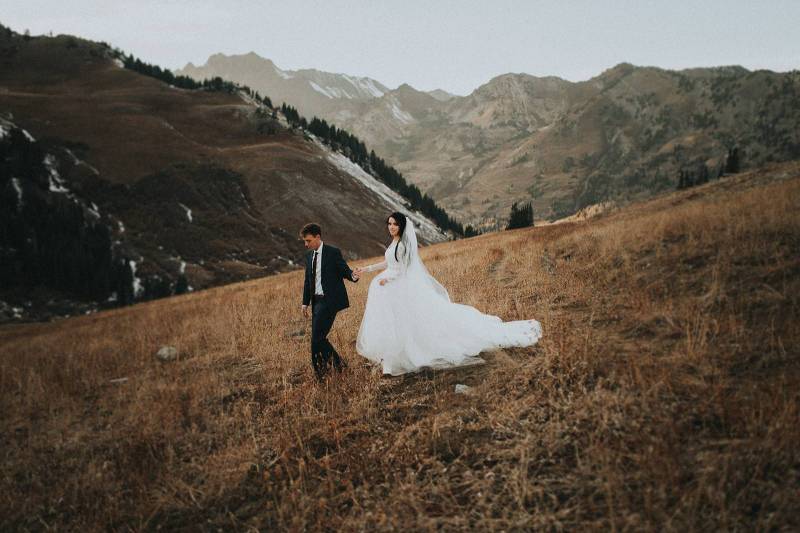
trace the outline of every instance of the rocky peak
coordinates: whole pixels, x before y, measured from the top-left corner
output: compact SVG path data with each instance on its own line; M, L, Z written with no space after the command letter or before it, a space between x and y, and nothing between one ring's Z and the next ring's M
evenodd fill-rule
M437 89L426 92L439 101L445 102L455 97L456 96L441 89Z

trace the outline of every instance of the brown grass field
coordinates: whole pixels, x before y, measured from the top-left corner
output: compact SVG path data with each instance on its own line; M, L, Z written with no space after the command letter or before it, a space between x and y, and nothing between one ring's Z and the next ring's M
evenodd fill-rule
M2 479L0 483L0 530L436 530L798 530L800 526L800 311L800 163L789 163L735 176L631 206L587 222L558 224L495 234L428 247L422 258L455 299L506 319L538 318L545 333L537 347L485 353L486 365L385 379L355 353L354 344L370 277L349 288L353 307L339 316L331 338L351 367L320 386L313 381L308 356L308 326L299 313L302 273L295 272L52 323L0 327L0 390L2 394ZM161 364L153 355L161 345L177 346L180 360ZM471 395L455 394L456 382L473 386Z

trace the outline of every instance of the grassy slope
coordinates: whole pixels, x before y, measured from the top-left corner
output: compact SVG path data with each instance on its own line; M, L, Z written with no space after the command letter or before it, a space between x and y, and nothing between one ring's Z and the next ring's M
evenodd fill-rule
M508 319L535 317L542 321L546 335L537 347L486 353L487 366L385 379L363 364L353 348L368 283L351 286L353 308L338 317L332 338L351 364L348 373L319 387L313 383L307 357L308 327L298 314L302 274L292 273L54 323L0 327L0 379L3 449L0 500L2 530L58 525L65 529L218 528L362 529L367 528L529 529L533 528L798 529L800 367L798 363L800 271L800 164L791 163L733 177L629 207L589 223L568 223L490 235L426 248L422 254L431 272L449 288L452 298ZM178 346L182 359L161 365L152 356L163 343ZM472 395L454 394L455 382L474 386Z

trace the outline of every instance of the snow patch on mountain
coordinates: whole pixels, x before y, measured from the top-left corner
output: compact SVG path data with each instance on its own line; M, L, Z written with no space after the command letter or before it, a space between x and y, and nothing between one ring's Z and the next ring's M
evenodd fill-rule
M377 88L372 80L368 78L361 78L353 77L346 75L342 76L355 87L361 91L369 94L374 97L381 97L384 93L378 88Z
M11 179L12 185L16 192L18 201L17 206L18 211L21 211L23 206L23 192L18 178L15 177Z
M84 166L94 173L95 175L99 175L99 171L95 167L76 157L74 153L69 149L65 148L66 152L72 159L74 164Z
M309 83L314 90L322 94L328 98L332 98L331 99L335 98L334 96L314 82L313 81L309 81Z
M386 185L368 173L358 165L342 154L337 152L332 152L318 141L317 142L327 153L327 158L334 166L350 175L359 182L375 193L387 206L387 211L397 211L412 219L419 235L429 242L441 242L447 240L447 236L429 219L423 215L408 208L406 200Z
M47 154L44 159L44 164L48 172L49 184L49 191L57 193L67 193L69 192L59 174L56 167L56 160L54 156L50 154Z
M404 124L408 124L414 121L414 118L408 113L402 110L399 106L396 100L393 99L390 103L390 109L394 117L398 120Z
M273 65L274 70L277 75L283 79L287 80L292 78L295 77L291 74L287 72L282 70L276 66Z
M342 89L335 87L327 86L323 88L319 85L313 81L309 81L309 83L315 91L316 91L331 99L337 98L341 98L352 99L354 98L350 93Z
M192 211L192 210L183 204L179 203L180 206L185 210L187 218L190 223L193 222Z
M133 279L132 284L132 289L135 297L140 296L143 292L144 288L142 284L141 279L136 276L136 262L133 260L129 260L129 266L130 266Z

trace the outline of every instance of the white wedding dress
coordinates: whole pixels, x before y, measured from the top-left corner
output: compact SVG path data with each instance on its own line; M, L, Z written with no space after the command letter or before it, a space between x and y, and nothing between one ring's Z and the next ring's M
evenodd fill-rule
M514 346L521 347L534 345L541 336L541 324L535 320L503 322L499 317L483 314L473 307L451 302L447 292L428 272L419 257L416 235L411 219L407 217L407 225L401 240L393 242L385 251L385 261L365 268L365 272L384 269L370 284L365 311L359 330L356 347L358 354L382 366L384 374L398 375L417 371L423 367L444 368L484 362L477 354L485 350ZM380 286L381 278L388 281Z

